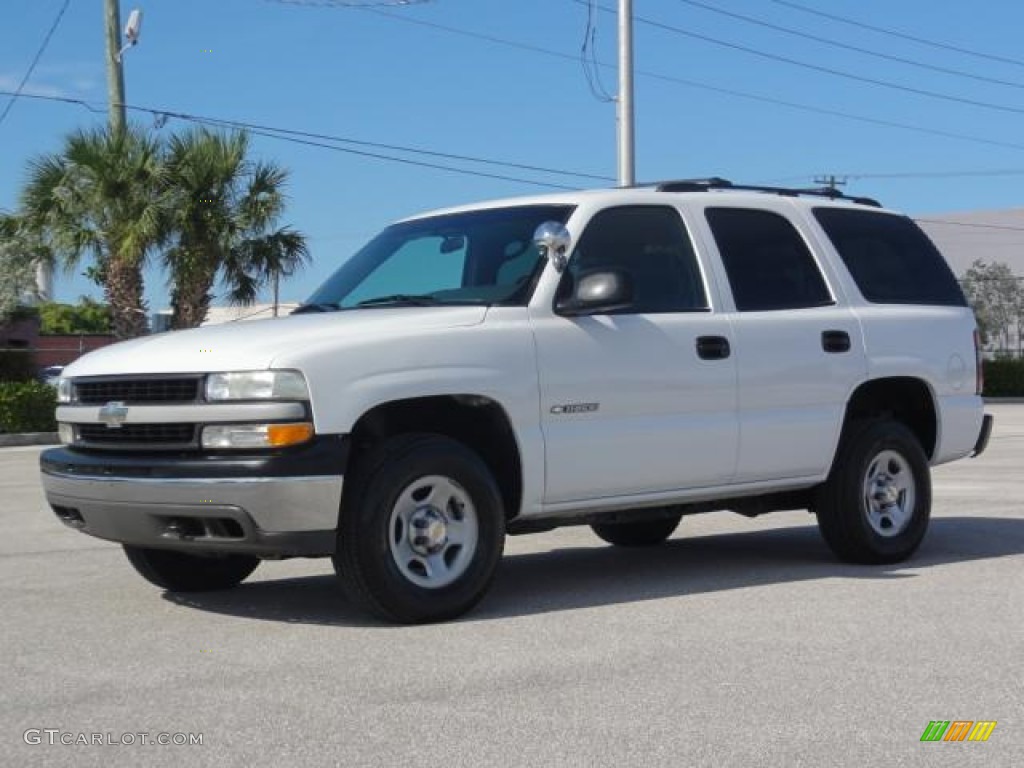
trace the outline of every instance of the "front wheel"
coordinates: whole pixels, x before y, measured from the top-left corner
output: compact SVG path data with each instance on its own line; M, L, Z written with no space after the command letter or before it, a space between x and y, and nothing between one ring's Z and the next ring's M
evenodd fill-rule
M505 530L503 502L492 474L478 455L462 444L442 435L410 434L392 438L374 448L359 464L342 506L334 565L347 594L356 604L386 620L407 623L443 621L466 613L483 597L492 580L503 550Z
M191 592L221 590L236 586L252 573L260 563L260 558L236 554L220 555L195 555L166 550L152 549L123 545L124 550L129 561L139 574L152 584L172 592Z
M925 534L930 519L931 497L930 472L927 459L915 435L901 423L889 420L853 423L844 437L830 476L819 492L817 506L819 528L827 544L841 560L858 563L892 563L904 560L918 548Z
M682 515L676 514L669 517L650 520L644 520L631 522L599 523L592 524L591 528L599 538L613 545L627 547L646 547L660 544L670 537L677 527Z

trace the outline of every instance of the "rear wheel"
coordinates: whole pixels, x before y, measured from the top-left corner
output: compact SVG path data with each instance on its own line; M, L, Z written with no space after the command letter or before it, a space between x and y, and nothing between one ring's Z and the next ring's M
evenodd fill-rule
M819 528L827 544L841 560L859 563L892 563L906 559L918 548L926 532L930 517L931 497L930 472L926 456L914 434L901 423L889 419L851 424L844 437L830 476L819 492L817 506Z
M415 623L447 620L467 612L483 597L493 578L503 550L505 525L502 499L492 475L478 455L462 444L441 435L413 434L395 437L372 449L357 468L342 508L334 566L349 597L358 605L388 621Z
M252 573L260 563L259 558L242 555L195 555L166 550L150 549L124 545L124 550L129 561L139 574L152 584L172 592L188 592L222 590L236 586Z
M677 527L682 516L677 514L670 517L632 522L596 523L591 526L596 535L610 544L627 547L641 547L652 546L660 544L670 537Z

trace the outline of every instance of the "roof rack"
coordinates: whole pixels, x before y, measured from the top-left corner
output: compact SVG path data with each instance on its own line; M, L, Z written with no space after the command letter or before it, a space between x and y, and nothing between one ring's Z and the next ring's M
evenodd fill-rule
M833 187L807 188L792 188L756 185L735 184L726 179L718 177L699 179L688 179L656 182L649 186L654 186L657 191L666 192L700 192L716 190L754 191L793 197L805 195L823 197L834 200L842 200L874 207L882 207L878 201L872 198L847 196Z

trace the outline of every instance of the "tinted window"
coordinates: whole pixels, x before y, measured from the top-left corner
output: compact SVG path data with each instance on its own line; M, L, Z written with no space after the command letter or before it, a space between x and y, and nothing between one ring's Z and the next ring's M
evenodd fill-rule
M428 298L433 303L472 303L525 305L545 262L532 240L535 229L545 221L566 222L573 211L572 206L552 205L533 205L468 211L412 220L389 227L343 264L310 298L308 304L344 308L356 307L361 302L394 295L410 295Z
M865 299L873 303L966 306L966 301L953 273L937 249L916 224L907 217L877 212L828 208L816 208L813 213L835 247Z
M820 271L802 238L790 222L783 216L764 210L732 208L707 208L706 216L714 236L727 273L736 306L739 311L754 311L805 308L833 304L832 299Z
M695 254L683 223L676 209L660 206L628 206L606 209L595 214L581 236L571 259L559 291L560 296L569 295L575 282L582 273L605 269L616 269L627 273L632 278L634 302L627 312L636 314L707 310L708 305Z

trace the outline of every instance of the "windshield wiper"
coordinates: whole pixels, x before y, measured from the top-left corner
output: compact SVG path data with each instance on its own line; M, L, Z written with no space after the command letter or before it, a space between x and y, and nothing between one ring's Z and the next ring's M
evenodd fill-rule
M391 305L420 306L431 306L441 304L440 300L433 296L429 295L399 294L393 294L364 300L357 303L356 306L361 307Z
M299 306L290 313L292 315L316 312L327 312L338 311L340 307L336 304L328 303L312 303L310 304L304 304Z

